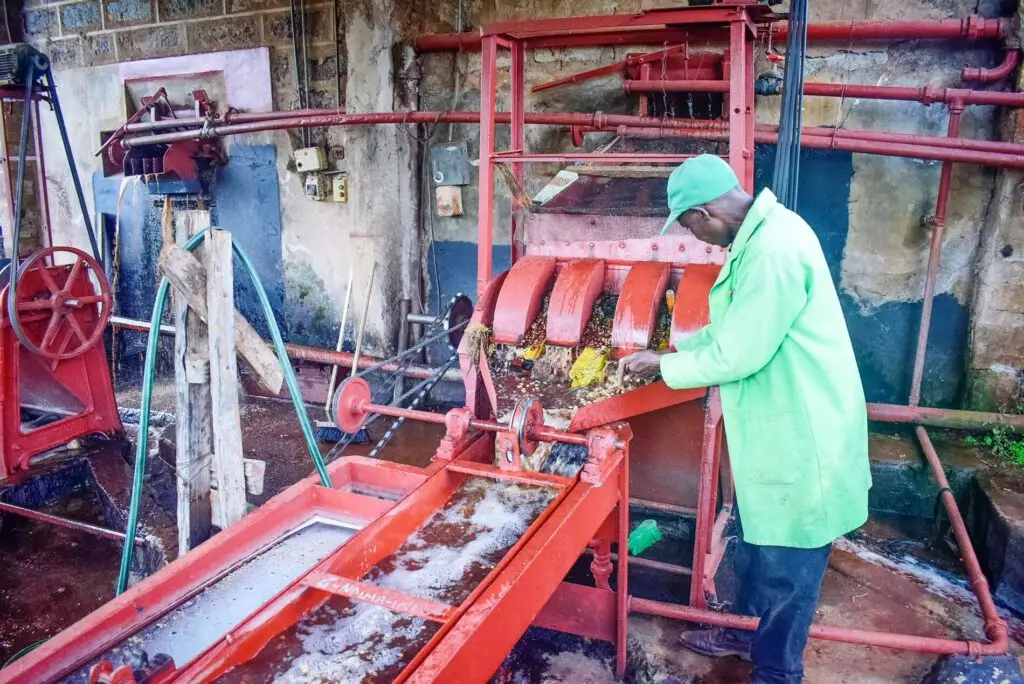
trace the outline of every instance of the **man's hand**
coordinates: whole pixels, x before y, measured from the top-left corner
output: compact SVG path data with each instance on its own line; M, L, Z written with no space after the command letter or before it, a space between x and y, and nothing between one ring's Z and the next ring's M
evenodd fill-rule
M625 365L626 369L632 374L644 377L655 377L660 371L660 361L663 353L647 350L643 350L635 353L622 359L620 363Z

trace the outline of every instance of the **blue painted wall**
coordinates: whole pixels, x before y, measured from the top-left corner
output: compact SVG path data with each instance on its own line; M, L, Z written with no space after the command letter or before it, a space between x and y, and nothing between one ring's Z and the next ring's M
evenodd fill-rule
M852 297L840 289L840 298L860 367L868 400L878 402L905 403L908 395L921 302L888 302L866 316ZM838 290L843 252L849 230L849 200L853 171L852 156L848 153L803 149L801 156L800 184L797 210L816 231ZM951 406L957 398L962 380L969 319L968 312L952 295L940 294L935 302L923 389L923 404L937 406ZM434 270L434 256L430 255L431 308L436 308L435 292L439 286L444 303L456 292L462 291L475 298L476 266L476 244L471 242L447 241L435 243L437 276ZM774 146L757 146L755 187L760 191L771 178L775 152ZM509 266L508 244L494 247L495 272L500 272Z
M211 193L203 199L210 210L213 225L231 231L234 240L247 254L266 289L273 311L286 339L288 334L284 316L284 288L281 239L282 225L275 147L271 145L244 146L235 144L231 149L231 163L217 169L206 181ZM147 320L151 317L158 280L157 264L162 243L160 226L164 196L141 185L128 187L121 202L115 301L120 315ZM270 336L252 284L235 260L236 306L264 337ZM104 215L112 233L113 218L117 213L121 178L103 178L99 173L93 176L93 192L96 209ZM135 370L146 339L142 334L123 332L119 355L123 370L129 375ZM171 195L176 208L194 208L195 195Z

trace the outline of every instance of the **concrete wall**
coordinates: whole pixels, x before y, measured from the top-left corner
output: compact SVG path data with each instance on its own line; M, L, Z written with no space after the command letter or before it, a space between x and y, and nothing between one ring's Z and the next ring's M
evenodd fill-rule
M420 188L417 142L467 141L471 158L477 156L477 126L319 130L315 135L331 147L333 162L350 172L352 203L343 207L302 200L300 178L288 169L296 135L267 135L232 141L231 145L275 144L281 216L280 247L284 316L295 339L331 345L349 264L356 263L355 302L361 302L371 260L378 264L367 334L373 349L393 344L398 298L409 298L435 311L455 292L475 289L476 185L464 187L464 217L437 218L429 200L417 216L417 197L432 198L433 186ZM799 208L819 233L837 283L871 399L905 401L930 234L921 221L933 211L940 164L838 153L806 152ZM1020 369L1020 293L1001 284L1021 281L1020 177L959 165L955 171L925 383L925 403L951 405L966 395L965 370L970 370L970 400L978 405L1016 402L1013 386ZM27 35L54 57L59 84L93 77L94 66L151 56L205 53L215 49L267 46L273 106L280 109L295 106L288 4L280 0L96 0L53 3L27 0L22 21ZM351 111L378 111L417 104L400 87L419 78L395 46L424 31L469 30L491 20L622 12L675 4L659 0L457 1L431 3L397 0L347 2L338 7L309 0L311 66L314 77L313 105L345 104ZM911 41L902 43L812 46L808 66L809 80L892 85L959 86L963 66L992 66L1001 56L993 48ZM942 135L947 112L941 105L808 98L804 125L832 125ZM1009 15L1014 3L992 0L966 5L955 0L865 1L822 0L811 3L812 20L903 19ZM423 55L418 106L423 109L479 109L479 53ZM637 102L623 94L620 77L611 76L530 96L529 110L633 112ZM527 54L528 85L607 64L641 48L540 50ZM971 107L964 118L963 135L974 137L1020 136L1020 125L1002 124L993 108ZM572 148L566 131L531 126L527 144L538 152ZM498 269L508 264L509 222L497 225L494 259ZM777 122L778 98L758 98L758 120ZM89 86L90 95L124 103L116 83L106 83L102 92ZM772 149L758 148L759 182L770 174ZM528 187L535 190L555 169L532 168ZM95 136L97 120L84 98L85 132ZM503 188L498 193L496 216L507 217L508 198ZM80 143L75 150L86 166L91 144ZM61 178L51 178L51 188L59 195Z
M311 142L325 145L333 168L349 171L350 203L343 205L308 201L303 194L302 177L294 172L290 153L301 144L297 131L240 136L225 142L231 161L217 177L212 202L216 218L232 168L240 168L252 183L248 206L242 203L224 207L222 227L248 233L255 249L277 258L277 269L266 269L268 290L281 292L278 320L290 341L334 347L350 264L355 280L349 338L353 337L373 262L378 263L366 332L367 352L379 352L394 346L399 298L418 298L419 238L416 228L415 148L402 128L312 129ZM100 162L92 156L100 131L115 128L126 116L124 81L147 59L192 55L191 66L172 73L211 72L223 74L239 68L268 71L266 102L252 103L237 91L218 99L221 110L230 105L249 111L283 110L300 106L294 71L291 18L288 0L89 0L82 2L44 2L28 0L21 19L28 40L51 55L87 196L109 196L109 191L91 187ZM352 111L382 111L392 109L395 73L391 47L399 42L390 10L370 4L306 1L306 5L311 108L348 105ZM69 183L66 172L53 163L48 171L57 243L84 244L84 228L77 209L66 202ZM154 279L152 253L147 258L125 260L121 265L129 281L149 282ZM149 195L127 200L142 205L136 222L141 232L158 211ZM126 293L132 311L144 312L152 305L149 287ZM53 126L44 131L47 158L62 158ZM277 163L256 169L253 155L269 144ZM249 64L226 69L217 53L245 54ZM159 246L143 239L138 248L151 252ZM262 77L247 87L263 91ZM266 48L255 56L251 48Z

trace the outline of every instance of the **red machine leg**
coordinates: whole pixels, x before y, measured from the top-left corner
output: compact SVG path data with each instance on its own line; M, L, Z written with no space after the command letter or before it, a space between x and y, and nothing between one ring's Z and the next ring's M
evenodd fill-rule
M693 564L693 572L691 581L690 606L706 609L707 601L705 593L704 572L706 566L717 496L717 472L718 464L716 444L717 421L715 407L718 401L718 388L711 388L708 393L702 442L703 446L700 471L700 480Z
M611 542L607 540L597 540L594 544L594 556L590 568L595 581L595 585L600 589L611 591L610 579L613 568L611 557Z
M630 532L629 511L629 449L628 444L623 448L622 464L619 473L618 530L618 558L616 596L616 676L621 679L625 675L628 638L628 573L629 559L628 538Z

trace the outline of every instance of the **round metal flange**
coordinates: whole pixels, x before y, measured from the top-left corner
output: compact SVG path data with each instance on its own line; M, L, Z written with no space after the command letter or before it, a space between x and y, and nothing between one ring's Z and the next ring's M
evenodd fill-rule
M54 360L64 360L76 357L101 342L111 311L112 294L102 267L92 256L76 248L64 246L56 246L42 249L34 253L18 267L15 285L16 297L12 301L8 290L8 312L12 328L20 343L35 355ZM60 253L71 254L75 259L70 265L47 266L46 259Z
M364 407L371 403L372 393L370 386L363 378L347 378L340 384L335 393L332 403L332 420L343 432L353 434L362 428L368 416L368 412Z
M510 428L516 435L521 453L525 456L532 455L539 443L531 437L534 429L538 426L543 424L543 408L537 397L524 397L515 407L510 422Z
M470 298L463 294L459 293L452 298L448 308L448 314L444 322L445 330L449 332L448 337L448 343L451 350L457 350L465 330L464 323L468 323L474 312L474 306Z

